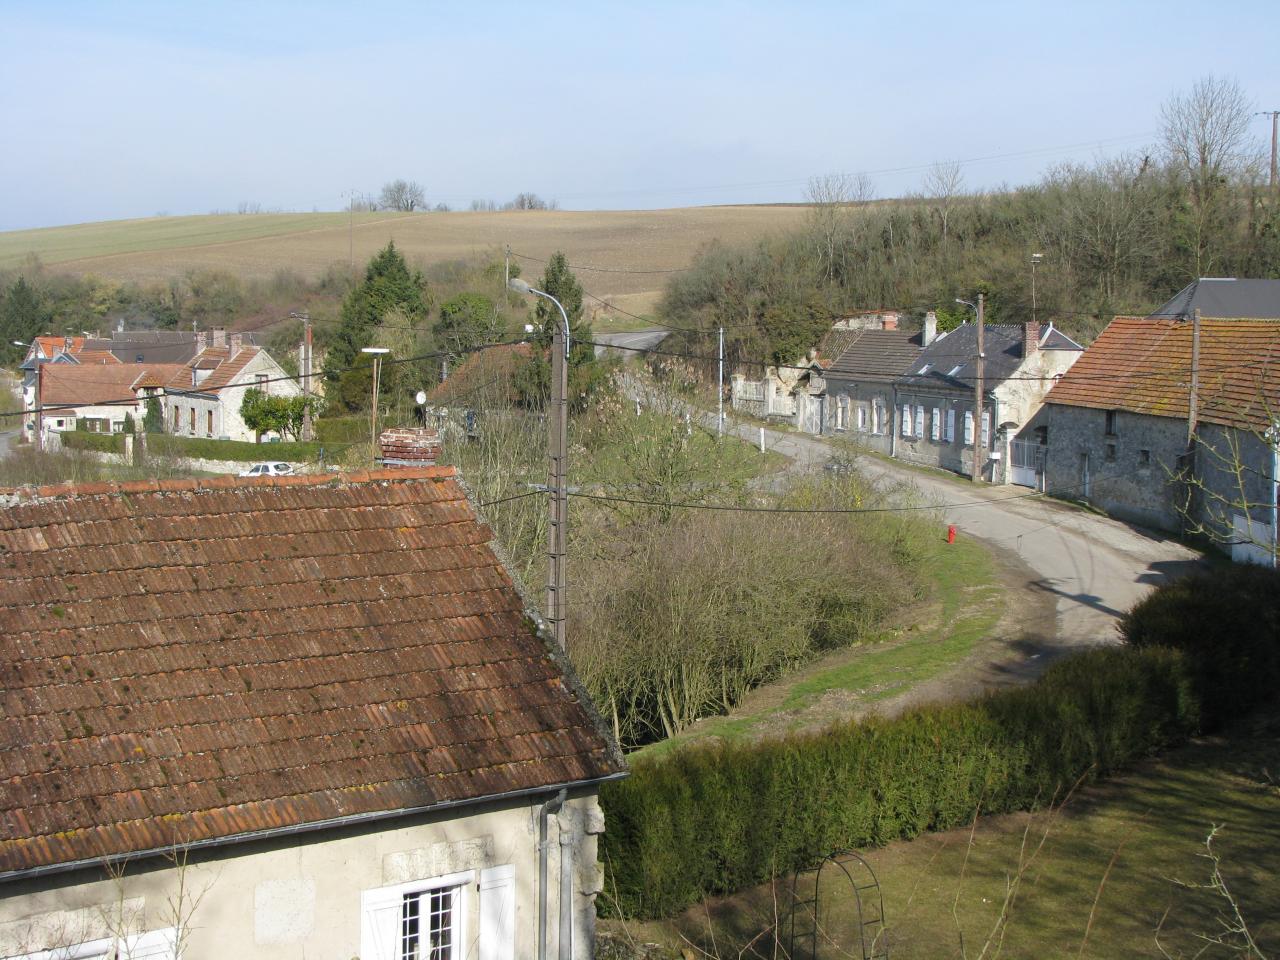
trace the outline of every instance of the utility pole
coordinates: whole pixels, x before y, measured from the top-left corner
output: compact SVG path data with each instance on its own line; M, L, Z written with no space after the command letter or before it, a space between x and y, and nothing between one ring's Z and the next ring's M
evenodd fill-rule
M555 641L562 651L566 649L567 589L567 547L568 505L567 473L568 459L568 417L568 362L570 346L570 326L566 311L558 299L518 278L510 278L508 288L523 294L541 297L555 304L563 323L552 322L554 328L551 349L551 407L548 413L548 490L550 494L548 544L549 565L545 614Z
M1031 280L1032 323L1037 323L1036 278L1036 266L1043 261L1043 254L1037 253L1033 253L1030 258Z
M44 448L43 431L43 408L42 391L43 369L44 364L40 362L37 350L36 358L35 411L35 448L37 452L43 452Z
M977 345L973 436L974 448L972 472L972 480L980 483L985 465L986 453L982 437L982 428L984 389L984 293L979 293L977 298L976 317L976 339Z
M553 395L549 429L549 486L552 494L550 509L551 564L548 585L548 612L554 637L561 650L566 650L567 531L568 509L566 481L567 467L567 363L568 341L560 324L556 324L551 346Z
M380 373L383 357L390 352L389 348L381 347L364 347L360 352L371 355L373 364L372 375L371 433L372 458L376 462L379 456L377 424L378 420L378 407L380 383Z
M505 248L504 273L504 286L509 286L510 282L510 259L511 253L509 244Z
M311 407L313 370L312 365L312 338L311 319L308 314L291 313L290 316L303 322L304 328L304 335L302 347L302 362L303 394L306 401L304 408L301 436L302 441L310 441L312 437L312 422Z
M1278 178L1277 173L1277 158L1278 130L1280 130L1280 111L1262 111L1257 115L1264 116L1270 116L1272 121L1271 150L1269 186L1274 191L1276 187Z
M354 188L349 193L348 199L349 213L349 271L354 273L353 234L353 225L355 198L355 193Z
M717 435L722 437L724 425L723 392L724 366L724 331L722 325L718 332L718 407Z

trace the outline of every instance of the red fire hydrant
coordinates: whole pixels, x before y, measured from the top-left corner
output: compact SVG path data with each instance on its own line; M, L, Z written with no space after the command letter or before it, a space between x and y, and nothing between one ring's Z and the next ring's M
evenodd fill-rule
M946 542L950 544L954 543L956 539L956 529L955 525L948 525L947 531Z

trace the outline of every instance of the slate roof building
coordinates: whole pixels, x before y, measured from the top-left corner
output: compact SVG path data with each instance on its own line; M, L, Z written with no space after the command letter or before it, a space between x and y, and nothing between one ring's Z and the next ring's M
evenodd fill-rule
M313 956L389 959L533 956L541 936L553 955L590 958L597 874L595 838L604 829L595 793L602 782L625 775L624 762L565 659L551 646L450 467L348 475L91 484L0 492L0 854L0 956L108 956L173 956L179 943L184 960Z
M1047 485L1050 492L1085 500L1118 517L1159 529L1202 533L1230 549L1237 559L1274 563L1277 490L1277 436L1280 431L1280 324L1256 320L1201 320L1196 350L1196 324L1180 320L1116 317L1049 394L1047 402L1049 445ZM1198 366L1193 390L1193 357L1198 353Z
M919 357L927 331L913 333L895 328L854 330L850 339L825 372L827 398L826 433L852 437L862 445L887 455L891 453L895 382Z
M984 400L981 427L974 425L974 404L977 375L977 324L966 323L935 339L919 355L906 372L895 381L891 454L901 459L967 474L972 472L975 438L986 450L983 478L991 482L1038 486L1043 471L1033 447L1038 446L1031 433L1044 398L1055 381L1076 361L1084 348L1049 324L984 325Z
M1198 309L1202 318L1255 319L1280 320L1280 280L1266 279L1202 278L1191 283L1149 316L1150 319L1191 320Z

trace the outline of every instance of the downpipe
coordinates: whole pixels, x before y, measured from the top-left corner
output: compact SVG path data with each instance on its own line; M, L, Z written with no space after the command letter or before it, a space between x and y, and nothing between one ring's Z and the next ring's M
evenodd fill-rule
M572 887L574 835L572 829L566 829L563 819L559 825L560 859L559 924L558 952L560 960L572 960L573 948L573 892Z
M541 805L539 811L538 867L539 871L538 938L538 960L546 960L547 952L548 878L548 819L560 811L567 797L567 789L561 789L554 797ZM562 902L561 908L562 924L563 920L564 906ZM563 831L561 839L563 847ZM561 951L563 956L563 945Z

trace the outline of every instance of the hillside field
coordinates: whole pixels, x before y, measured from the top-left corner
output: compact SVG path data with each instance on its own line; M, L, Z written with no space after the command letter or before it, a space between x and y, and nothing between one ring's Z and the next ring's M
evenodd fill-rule
M669 271L686 267L700 248L717 239L731 245L795 227L805 216L804 206L719 206L639 211L539 211L423 213L343 213L212 215L114 221L0 233L0 268L13 268L32 252L48 267L120 280L156 283L193 270L223 270L244 278L265 278L284 268L313 279L334 263L345 263L350 255L359 266L393 238L411 262L427 265L509 247L515 252L543 260L559 249L566 254L589 292L599 296L620 296L623 309L647 310L663 287ZM541 263L521 260L525 276L539 273Z

